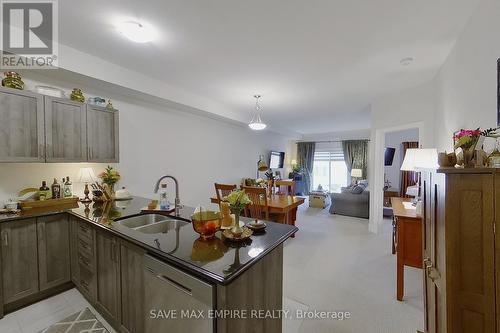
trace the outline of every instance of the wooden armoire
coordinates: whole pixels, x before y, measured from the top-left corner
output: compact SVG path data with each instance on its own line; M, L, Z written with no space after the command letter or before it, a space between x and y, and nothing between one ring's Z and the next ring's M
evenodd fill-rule
M500 238L494 230L500 230L500 169L482 168L465 169L443 168L435 171L422 172L422 194L424 202L423 222L423 234L425 331L431 333L500 333Z

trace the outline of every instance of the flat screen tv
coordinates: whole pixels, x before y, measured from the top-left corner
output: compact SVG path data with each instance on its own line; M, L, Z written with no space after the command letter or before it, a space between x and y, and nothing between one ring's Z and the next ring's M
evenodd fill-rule
M283 168L284 164L285 153L283 152L271 151L270 156L269 168L272 169L276 169Z
M392 166L396 149L394 148L389 147L385 148L385 158L384 165L387 166Z

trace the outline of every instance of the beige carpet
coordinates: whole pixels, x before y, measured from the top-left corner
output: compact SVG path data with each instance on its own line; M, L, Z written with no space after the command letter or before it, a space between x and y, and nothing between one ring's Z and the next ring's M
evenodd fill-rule
M368 232L368 220L334 215L330 215L326 209L307 208L305 203L298 212L297 225L300 229L295 238L286 241L284 257L284 285L285 307L326 311L350 311L351 318L342 320L328 319L319 319L285 320L284 325L284 333L330 333L358 333L362 332L379 333L413 333L423 328L423 303L422 270L411 268L405 268L405 295L403 303L396 300L396 256L391 254L391 220L385 220L379 235Z
M49 327L39 332L40 333L109 333L94 315L87 307L85 309L72 315Z

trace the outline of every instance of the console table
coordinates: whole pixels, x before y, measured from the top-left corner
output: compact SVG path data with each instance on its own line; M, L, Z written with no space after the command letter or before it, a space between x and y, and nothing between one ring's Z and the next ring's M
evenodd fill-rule
M402 301L404 294L404 266L409 266L417 268L423 268L423 263L422 254L423 250L422 239L422 217L416 214L416 209L408 209L404 206L404 202L411 202L411 199L395 197L391 197L391 202L394 216L393 225L393 248L397 255L397 300Z

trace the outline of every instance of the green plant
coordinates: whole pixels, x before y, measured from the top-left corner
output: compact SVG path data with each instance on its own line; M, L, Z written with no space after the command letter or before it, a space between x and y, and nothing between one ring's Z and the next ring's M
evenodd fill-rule
M229 203L231 211L235 214L239 214L246 206L247 205L252 203L252 202L244 190L236 190L232 192L227 196L223 198L223 200Z
M101 178L103 183L112 186L118 182L121 178L121 176L119 172L112 167L108 165L105 170L104 172L100 173L98 177Z

